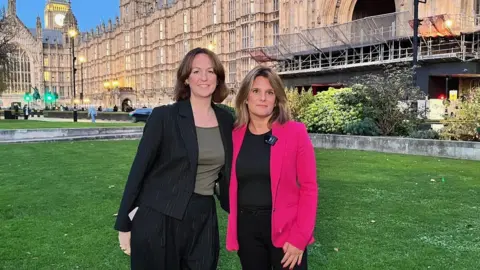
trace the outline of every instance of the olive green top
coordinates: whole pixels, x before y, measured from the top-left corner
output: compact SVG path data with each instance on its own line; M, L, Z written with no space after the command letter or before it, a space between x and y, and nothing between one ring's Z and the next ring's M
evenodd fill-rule
M200 127L196 127L198 145L199 149L197 172L194 193L202 195L213 195L215 182L218 178L219 171L223 166L225 162L225 157L223 144L219 128L217 127L206 128Z

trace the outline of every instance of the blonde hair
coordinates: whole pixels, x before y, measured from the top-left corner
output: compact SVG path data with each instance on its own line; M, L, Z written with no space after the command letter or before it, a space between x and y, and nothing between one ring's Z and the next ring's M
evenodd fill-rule
M267 79L271 85L274 91L276 99L276 104L273 110L272 116L269 121L269 125L276 122L283 124L290 120L290 114L287 97L284 88L283 80L270 68L262 66L257 66L248 73L242 81L235 101L236 117L235 126L238 127L248 124L250 120L248 108L246 102L254 81L257 77L261 76Z

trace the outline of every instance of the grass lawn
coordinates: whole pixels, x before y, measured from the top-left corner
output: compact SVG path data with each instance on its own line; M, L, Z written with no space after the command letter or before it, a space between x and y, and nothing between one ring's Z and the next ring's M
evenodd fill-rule
M319 150L317 154L320 195L316 233L316 242L309 250L309 265L312 270L325 269L478 269L480 248L480 162L354 151L332 150ZM0 215L0 269L129 269L129 259L119 249L113 225L126 178L138 141L76 142L0 145ZM226 252L224 247L221 252L220 269L240 269L236 254ZM226 222L226 215L220 211L221 238L223 248Z
M139 126L143 126L144 123L103 123L79 122L75 122L77 123L71 122L52 122L33 120L6 120L2 119L0 122L0 129L31 129L54 128L80 128L103 127L120 127Z

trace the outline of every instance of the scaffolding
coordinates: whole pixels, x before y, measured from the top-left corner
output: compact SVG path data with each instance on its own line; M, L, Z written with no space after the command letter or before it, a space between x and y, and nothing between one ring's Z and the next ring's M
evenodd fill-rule
M275 67L278 73L282 75L315 72L325 72L343 69L358 68L413 60L413 16L409 11L405 11L364 18L347 23L302 30L298 33L279 35L278 43L273 46L263 47L250 52L251 57L260 63L268 64ZM467 61L478 60L480 56L480 29L478 16L468 16L464 14L443 14L422 18L422 22L419 28L420 41L418 55L419 61Z

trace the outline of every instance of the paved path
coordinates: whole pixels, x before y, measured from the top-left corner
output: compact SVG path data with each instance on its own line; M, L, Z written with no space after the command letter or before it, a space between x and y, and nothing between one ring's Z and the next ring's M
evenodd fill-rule
M42 116L41 114L40 118L36 117L28 117L30 118L26 121L31 120L41 121L50 122L73 122L73 118L44 118L43 114ZM133 123L130 121L122 121L108 120L104 120L96 119L96 122L99 123ZM91 122L91 120L89 119L77 119L78 122ZM22 118L17 119L19 120L24 120L23 116Z

